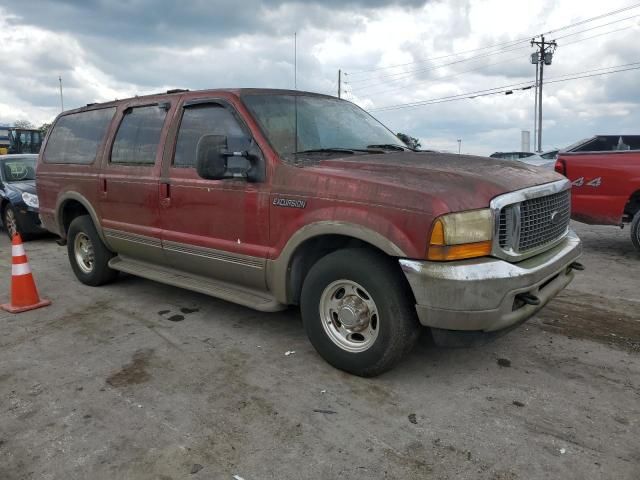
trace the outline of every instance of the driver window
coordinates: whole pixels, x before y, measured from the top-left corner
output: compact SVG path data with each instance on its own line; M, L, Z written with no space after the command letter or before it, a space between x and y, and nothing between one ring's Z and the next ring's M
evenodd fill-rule
M233 150L238 141L245 140L247 136L233 114L220 104L205 104L201 105L187 106L184 110L178 134L174 158L173 167L194 168L196 160L196 148L201 137L205 135L222 135L227 137L228 149Z

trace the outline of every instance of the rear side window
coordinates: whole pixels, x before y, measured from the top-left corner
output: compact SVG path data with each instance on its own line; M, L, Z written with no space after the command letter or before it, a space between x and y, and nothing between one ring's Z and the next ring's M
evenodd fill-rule
M247 136L233 114L221 105L215 104L206 104L185 108L180 126L176 147L174 161L174 167L195 167L197 143L203 135L223 135L227 137L229 148L233 149L234 142Z
M111 163L141 165L154 165L161 133L167 110L158 106L134 107L126 112L118 130L111 152Z
M90 164L94 162L99 148L103 140L108 127L115 112L115 107L96 110L86 111L63 116L57 121L49 138L44 155L44 162L49 163L78 164Z

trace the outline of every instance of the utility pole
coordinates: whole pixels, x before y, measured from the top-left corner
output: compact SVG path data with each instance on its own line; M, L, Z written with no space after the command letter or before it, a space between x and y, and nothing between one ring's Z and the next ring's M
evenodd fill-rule
M62 86L62 80L60 75L59 78L59 84L60 96L61 112L64 111L63 95Z
M532 54L531 61L536 64L536 74L534 88L534 126L533 135L534 151L536 150L535 146L537 137L537 123L538 101L538 86L539 66L537 58L538 54L537 52Z
M340 68L338 71L338 98L341 98L341 79L342 73Z
M542 96L544 69L544 65L551 65L554 52L557 47L556 41L546 42L543 34L538 42L532 38L531 45L535 45L540 49L536 54L532 55L532 62L536 59L536 70L539 65L539 75L537 75L537 105L538 109L537 113L538 117L537 136L537 152L542 152Z
M297 90L297 32L294 32L294 89Z

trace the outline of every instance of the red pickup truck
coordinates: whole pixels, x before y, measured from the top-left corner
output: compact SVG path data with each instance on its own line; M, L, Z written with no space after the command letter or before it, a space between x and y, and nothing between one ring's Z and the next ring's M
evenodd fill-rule
M569 151L561 152L556 162L556 171L566 176L572 183L572 218L586 224L623 226L631 223L631 239L636 249L640 252L640 136L600 135L570 147Z
M487 158L413 151L374 118L352 103L324 95L287 90L241 89L177 92L126 99L65 112L55 120L38 160L37 185L41 216L46 227L66 242L71 266L79 281L95 287L113 280L120 271L215 296L265 312L300 305L304 327L315 349L333 366L360 375L376 375L392 367L413 347L422 325L430 328L439 343L468 343L506 331L530 318L573 279L582 243L570 229L570 182L555 172Z

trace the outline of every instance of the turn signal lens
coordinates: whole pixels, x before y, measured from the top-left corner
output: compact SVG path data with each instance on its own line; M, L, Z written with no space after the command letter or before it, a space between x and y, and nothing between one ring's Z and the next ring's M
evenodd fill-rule
M430 245L439 245L444 246L445 244L444 227L442 221L439 219L437 219L434 224L433 231L432 230Z
M458 260L486 256L490 255L492 247L491 241L481 242L448 246L430 246L428 252L427 260L439 261Z
M470 211L453 213L441 216L433 224L427 255L427 259L436 261L457 260L485 256L491 254L493 228L494 222L492 213L490 209L483 209Z

